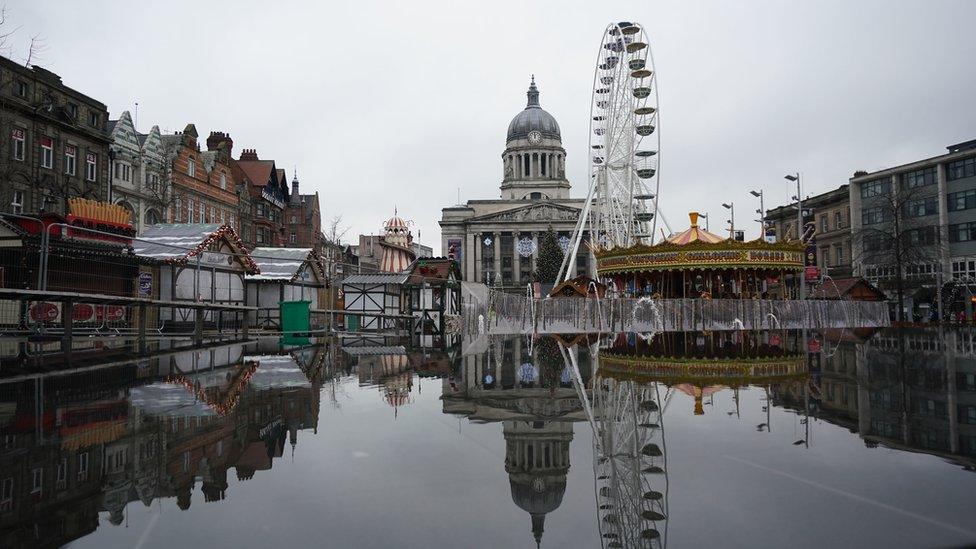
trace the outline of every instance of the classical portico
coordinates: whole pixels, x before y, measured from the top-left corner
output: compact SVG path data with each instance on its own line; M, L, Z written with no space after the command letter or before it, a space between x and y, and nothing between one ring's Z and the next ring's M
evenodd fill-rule
M533 78L528 89L526 106L510 123L502 156L503 178L500 187L500 199L474 200L442 209L442 253L459 259L463 280L480 282L517 291L532 279L536 266L540 238L550 227L566 250L585 200L569 198L570 184L565 175L565 151L562 147L560 129L554 117L541 108L538 89ZM578 254L577 269L581 275L587 271L589 251L582 248Z

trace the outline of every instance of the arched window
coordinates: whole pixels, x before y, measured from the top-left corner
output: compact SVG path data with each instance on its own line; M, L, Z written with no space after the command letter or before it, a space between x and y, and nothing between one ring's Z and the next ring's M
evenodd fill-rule
M154 225L160 223L161 219L159 213L154 209L147 209L145 216L145 225Z
M548 155L544 154L541 157L541 175L546 177L547 173Z

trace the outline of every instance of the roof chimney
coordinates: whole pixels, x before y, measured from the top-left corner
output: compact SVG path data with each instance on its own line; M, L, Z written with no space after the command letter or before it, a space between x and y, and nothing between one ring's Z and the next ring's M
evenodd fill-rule
M241 161L255 161L259 160L258 156L255 149L243 149L240 158Z
M209 151L217 151L221 161L226 162L232 157L233 141L228 133L215 131L212 131L209 136L206 142L208 152Z

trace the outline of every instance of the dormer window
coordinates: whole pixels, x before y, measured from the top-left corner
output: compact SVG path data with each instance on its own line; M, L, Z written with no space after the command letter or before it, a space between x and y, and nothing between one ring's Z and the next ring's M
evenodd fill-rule
M17 96L23 98L27 98L29 94L29 86L26 82L18 81L15 88L15 92Z
M95 128L99 128L100 121L100 117L98 113L93 111L89 111L89 125Z
M65 104L65 110L66 112L72 120L76 120L78 113L78 105L70 102Z

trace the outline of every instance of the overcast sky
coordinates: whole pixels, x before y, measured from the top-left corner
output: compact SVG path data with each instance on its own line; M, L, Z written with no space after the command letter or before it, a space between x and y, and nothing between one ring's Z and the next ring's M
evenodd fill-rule
M139 102L139 131L156 124L170 133L193 121L203 138L213 129L232 133L236 158L241 148L256 148L260 157L274 159L290 173L297 165L303 192L319 191L324 221L340 213L351 228L347 236L378 231L396 207L438 254L440 209L462 200L498 198L506 127L524 106L529 75L535 72L543 106L560 122L574 197L586 193L589 107L596 49L608 21L639 21L648 31L659 75L662 143L661 209L677 231L685 227L690 209L712 213L711 230L726 219L722 201L737 203L736 226L758 235L750 189L765 189L767 208L784 203L790 195L783 173L800 171L808 195L842 186L856 169L874 170L944 153L947 145L976 138L976 1L800 1L434 2L176 2L134 3L8 1L6 28L20 28L11 40L15 57L24 53L30 35L42 35L48 49L37 63L60 74L65 83L106 103L113 118Z

